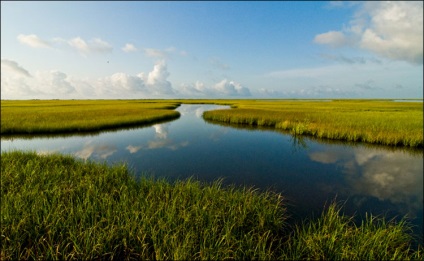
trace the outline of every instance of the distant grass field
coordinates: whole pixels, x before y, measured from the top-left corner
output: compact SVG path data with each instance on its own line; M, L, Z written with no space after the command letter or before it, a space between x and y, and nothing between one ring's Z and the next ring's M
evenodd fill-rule
M110 128L115 128L153 123L161 120L174 119L180 116L175 109L181 104L211 104L230 105L232 109L208 111L202 116L208 121L255 126L266 126L287 131L295 135L309 135L319 138L396 146L402 146L422 148L424 144L423 131L423 103L410 101L396 102L389 100L216 100L180 99L178 100L59 100L1 101L1 134L48 134L68 132L98 131Z
M146 124L153 123L162 120L174 119L180 116L174 109L178 107L180 103L164 101L114 100L39 100L13 101L1 100L1 134L40 134L61 133L97 131L106 129Z
M229 187L222 187L219 182L204 184L191 180L171 182L149 178L137 180L125 165L108 166L104 164L78 160L70 156L57 154L47 155L38 155L34 152L14 152L1 153L0 260L19 260L23 259L50 260L64 259L81 260L105 259L188 260L258 259L263 260L319 260L422 260L422 246L412 250L408 224L404 222L395 223L369 216L361 226L356 226L349 217L342 215L338 206L332 203L318 220L306 221L295 227L288 226L286 222L287 214L282 195L269 192L264 194L252 189Z
M232 103L232 109L208 111L202 116L208 121L257 126L266 126L288 131L295 135L309 135L319 138L341 140L398 146L423 147L423 102L395 102L388 100L338 100L330 101L310 100L306 101L298 100L253 100L249 101L242 100Z

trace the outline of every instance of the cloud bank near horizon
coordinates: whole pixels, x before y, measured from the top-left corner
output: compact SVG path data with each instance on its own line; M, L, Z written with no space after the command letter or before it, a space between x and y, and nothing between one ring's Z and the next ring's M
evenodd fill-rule
M126 73L120 72L104 77L93 80L84 80L78 79L58 70L42 71L35 72L33 76L24 68L16 62L8 59L2 59L1 64L2 68L1 87L2 99L65 99L102 98L106 99L113 98L169 98L178 97L182 98L193 97L246 97L251 96L250 90L239 83L225 79L217 83L211 87L206 87L202 82L198 81L193 84L182 85L179 89L174 88L168 78L170 74L165 60L158 60L151 71L147 73L142 72L136 75L131 75Z

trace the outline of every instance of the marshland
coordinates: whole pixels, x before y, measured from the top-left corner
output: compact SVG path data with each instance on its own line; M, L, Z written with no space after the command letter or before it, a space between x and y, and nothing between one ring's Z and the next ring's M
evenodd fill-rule
M1 259L90 259L94 258L197 259L422 259L422 226L423 102L379 100L67 100L33 100L29 101L1 101L2 160L1 207Z

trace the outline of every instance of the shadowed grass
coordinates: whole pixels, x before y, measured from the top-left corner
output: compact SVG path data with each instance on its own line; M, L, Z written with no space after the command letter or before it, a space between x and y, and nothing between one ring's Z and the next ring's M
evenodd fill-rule
M410 229L405 220L395 223L394 221L386 222L384 218L376 218L371 215L367 215L360 226L355 225L353 218L345 216L340 213L341 209L336 203L332 203L327 210L323 212L321 217L314 221L304 222L300 225L297 225L293 234L288 243L281 259L298 260L408 260L423 260L423 247L419 245L419 251L413 251L408 243L413 239L408 233Z
M193 180L170 182L148 178L135 179L125 165L108 166L104 164L80 161L68 156L56 154L43 156L35 153L14 151L1 154L1 260L34 259L141 259L167 260L210 259L214 260L231 259L259 259L263 260L286 259L404 259L422 259L422 247L416 251L409 249L410 238L407 225L403 222L395 224L371 217L358 227L353 224L350 219L341 215L336 205L331 205L320 219L303 224L291 231L285 222L286 212L280 194L260 193L255 190L231 187L222 188L219 182L205 185Z
M40 134L59 133L82 132L90 132L113 128L124 127L147 124L163 120L174 119L179 117L179 113L173 110L178 107L180 103L163 101L161 102L156 102L132 100L42 100L20 101L7 101L1 100L1 134Z

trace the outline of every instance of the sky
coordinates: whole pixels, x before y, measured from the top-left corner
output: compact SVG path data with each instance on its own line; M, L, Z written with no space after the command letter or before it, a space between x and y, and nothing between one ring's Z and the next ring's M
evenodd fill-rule
M423 2L406 2L292 1L237 1L233 2L221 1L125 1L27 2L1 1L1 99L139 99L162 98L292 98L423 98Z

